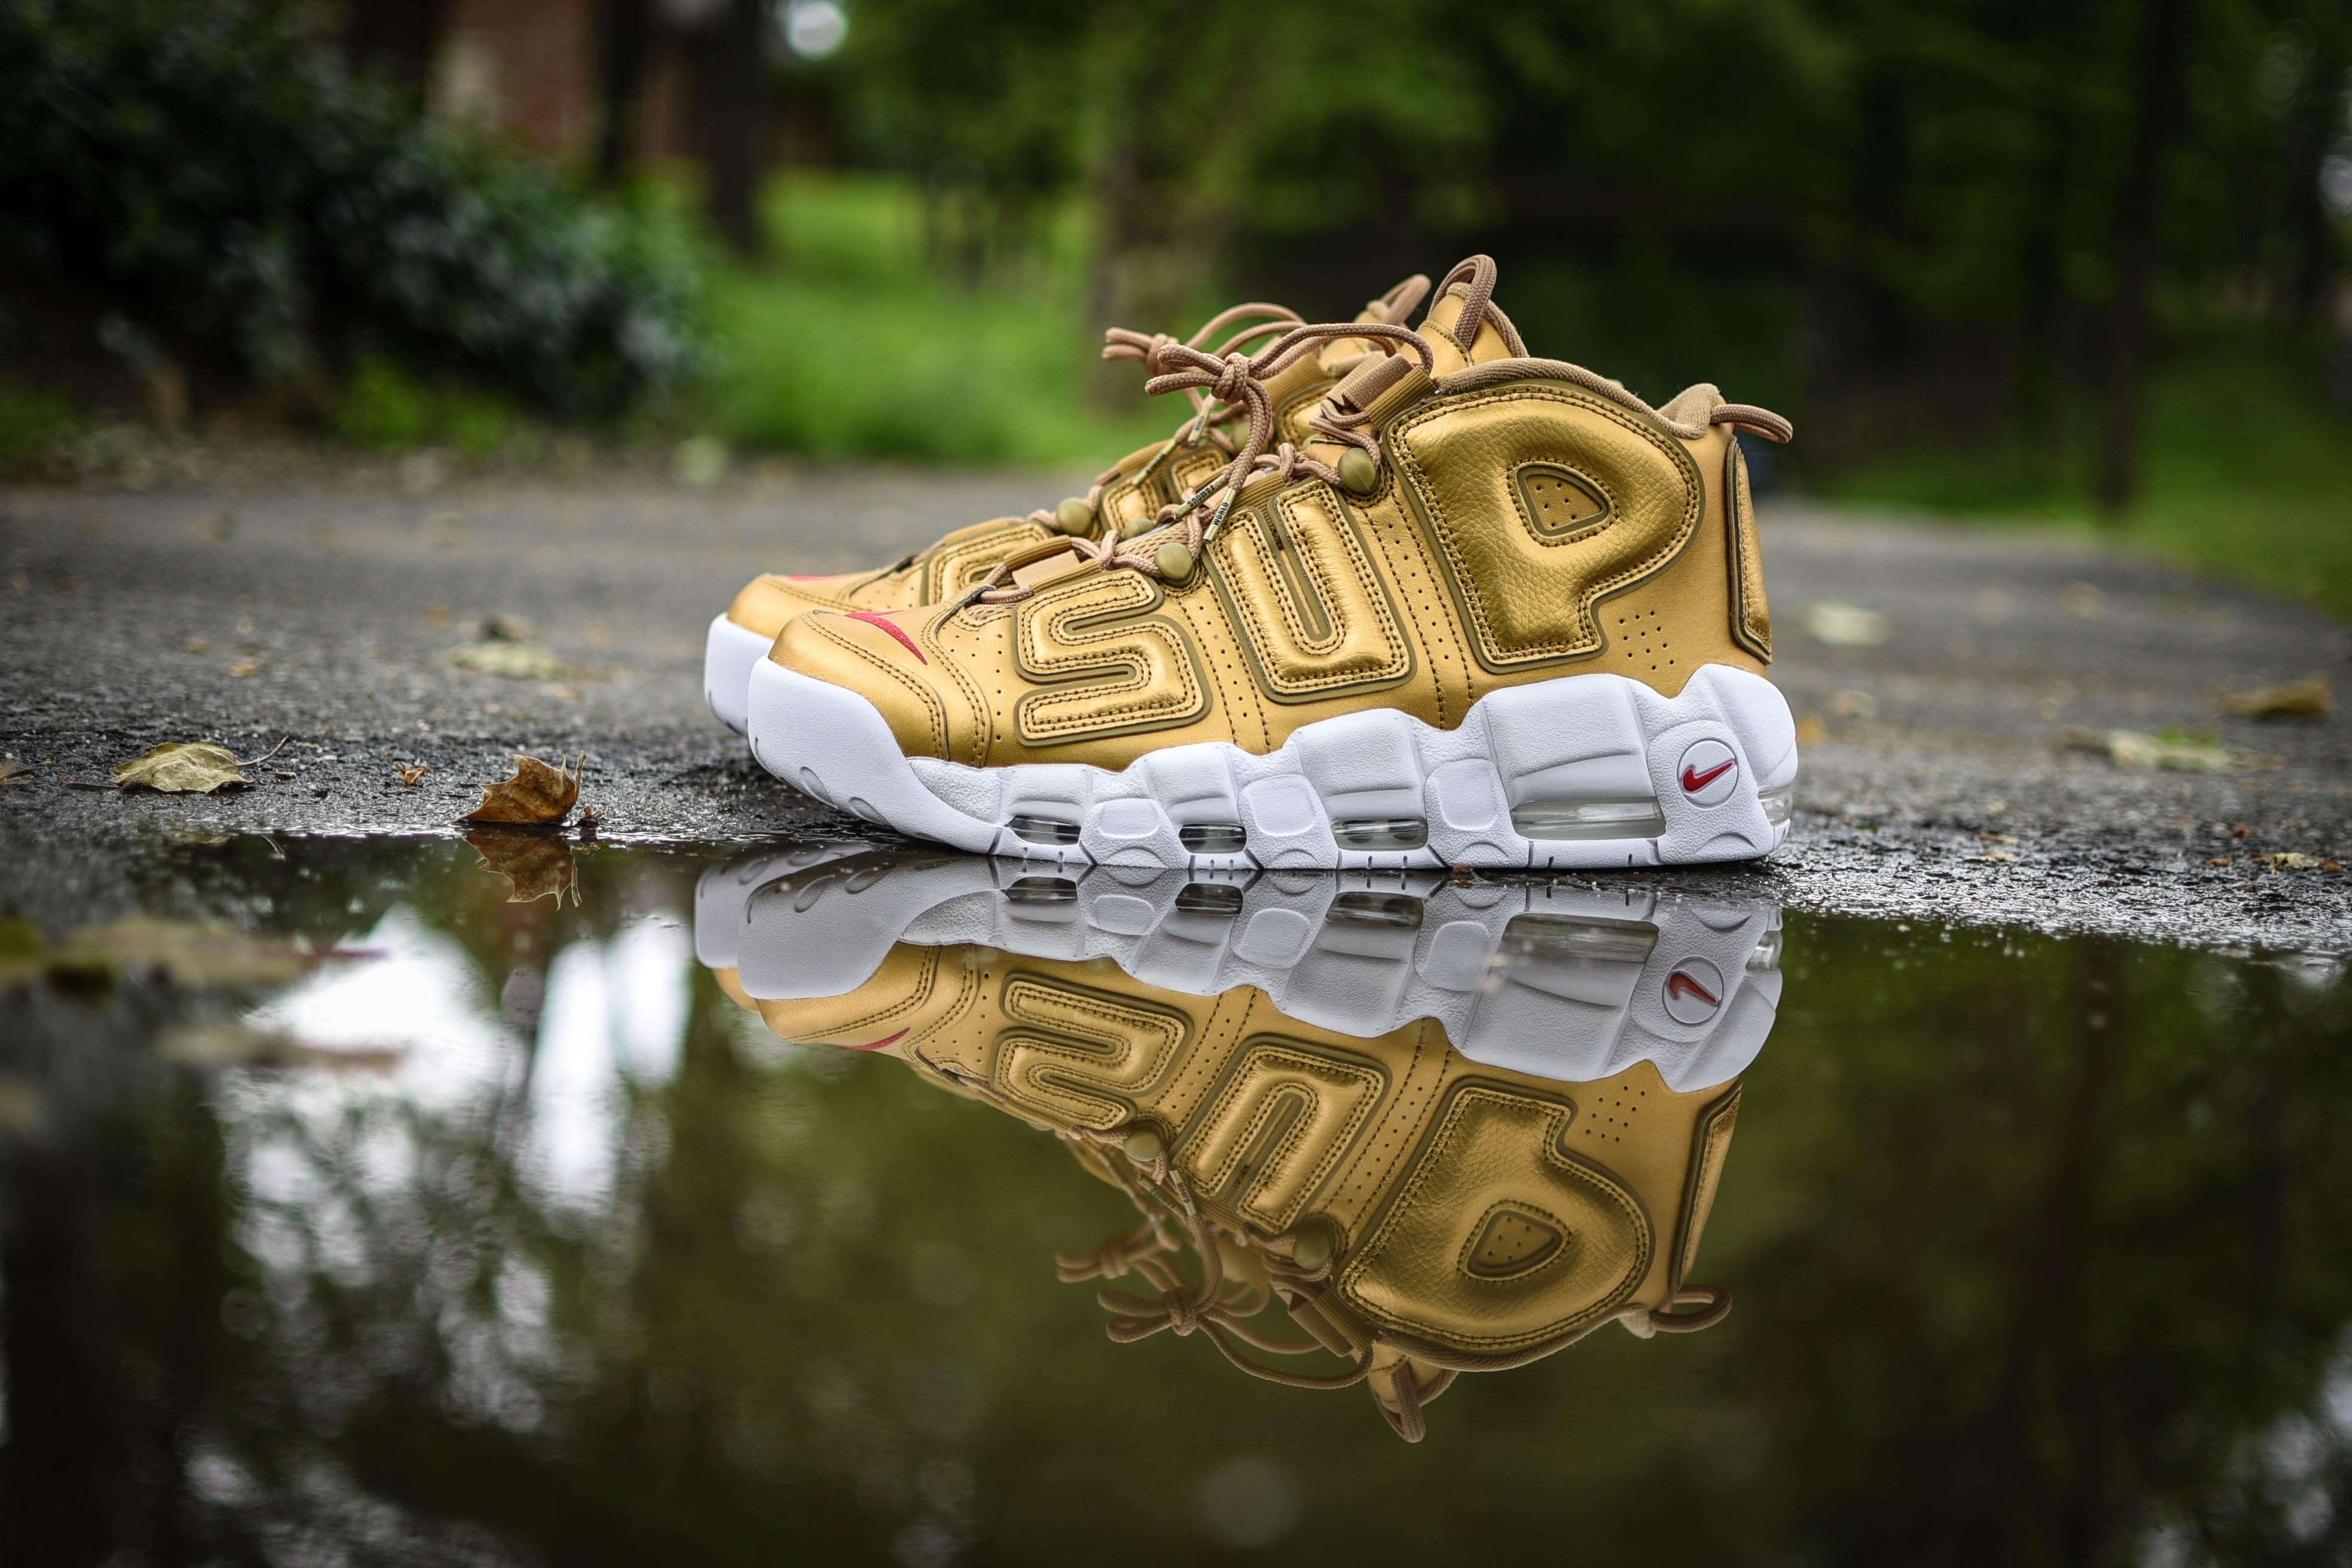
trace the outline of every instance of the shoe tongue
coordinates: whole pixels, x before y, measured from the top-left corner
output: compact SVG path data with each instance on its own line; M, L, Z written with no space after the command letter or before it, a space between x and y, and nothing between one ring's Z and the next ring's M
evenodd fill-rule
M1503 329L1507 321L1489 299L1475 324L1462 321L1471 291L1469 285L1455 283L1435 301L1418 331L1435 356L1434 374L1440 375L1474 364L1511 357L1522 352ZM1475 329L1475 336L1465 344L1460 336L1465 325Z
M1425 274L1416 274L1398 283L1381 297L1370 301L1352 320L1355 323L1406 325L1411 310L1428 294L1429 281ZM1365 353L1394 346L1366 338L1343 338L1328 341L1315 356L1328 375L1339 375L1349 364Z

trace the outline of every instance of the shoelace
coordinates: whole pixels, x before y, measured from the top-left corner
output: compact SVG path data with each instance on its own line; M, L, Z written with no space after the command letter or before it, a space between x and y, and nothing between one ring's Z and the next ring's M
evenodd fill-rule
M1137 1276L1159 1292L1154 1300L1105 1286L1097 1301L1111 1316L1106 1331L1115 1342L1133 1342L1164 1331L1183 1338L1201 1332L1239 1370L1265 1381L1307 1389L1338 1389L1366 1382L1386 1423L1405 1441L1418 1443L1426 1434L1423 1405L1444 1392L1460 1373L1454 1367L1433 1367L1390 1349L1383 1366L1380 1336L1349 1355L1350 1369L1333 1374L1303 1373L1268 1365L1242 1352L1244 1345L1276 1354L1342 1353L1319 1340L1283 1340L1265 1335L1250 1321L1273 1298L1264 1287L1225 1283L1220 1237L1227 1237L1255 1253L1274 1288L1294 1308L1318 1296L1331 1277L1334 1263L1327 1257L1310 1266L1297 1261L1299 1237L1294 1232L1266 1237L1218 1226L1202 1213L1163 1152L1150 1161L1112 1158L1105 1165L1147 1218L1133 1233L1110 1238L1092 1252L1056 1254L1057 1275L1066 1283ZM1199 1283L1187 1281L1172 1262L1188 1243L1202 1262ZM1118 1135L1088 1131L1060 1134L1074 1143L1118 1147Z
M1136 570L1156 578L1174 574L1165 552L1170 545L1181 546L1186 571L1224 520L1242 489L1260 472L1271 472L1284 483L1303 473L1338 484L1339 470L1286 442L1269 451L1276 432L1268 383L1326 342L1354 339L1393 344L1419 358L1424 375L1433 368L1434 358L1426 342L1408 328L1390 323L1345 322L1297 325L1253 354L1234 350L1216 354L1192 345L1114 328L1107 335L1106 358L1139 358L1151 374L1145 391L1154 396L1178 392L1199 395L1247 417L1247 429L1224 469L1192 492L1160 509L1150 528L1130 538L1110 531L1098 540L1074 542L1069 548L1096 570ZM1328 395L1308 425L1379 459L1377 441L1354 426L1363 423L1360 412ZM1031 587L1002 584L1015 566L1009 562L990 574L967 602L1012 604L1030 595Z

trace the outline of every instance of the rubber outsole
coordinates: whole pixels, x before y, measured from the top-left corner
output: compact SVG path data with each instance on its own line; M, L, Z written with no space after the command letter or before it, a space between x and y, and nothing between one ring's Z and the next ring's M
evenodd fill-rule
M713 619L706 637L704 692L707 704L714 715L740 735L747 732L748 684L751 674L771 649L774 639L735 624L723 613Z
M1254 985L1285 1016L1355 1037L1375 1038L1421 1018L1433 1019L1471 1060L1563 1081L1595 1081L1649 1059L1677 1091L1709 1087L1744 1072L1770 1032L1781 991L1778 905L1690 900L1639 888L1603 890L1558 884L1452 880L1432 871L1354 875L1160 871L1089 867L1068 876L975 858L881 850L796 866L744 896L730 892L772 862L719 879L732 896L698 900L696 946L740 962L740 984L753 999L785 1001L844 995L867 982L894 946L964 947L1057 962L1108 961L1149 986L1206 997Z
M870 822L971 852L1066 863L1162 868L1592 869L1722 863L1759 858L1784 842L1798 761L1793 721L1780 691L1761 677L1724 666L1703 666L1674 699L1612 673L1582 674L1495 691L1476 701L1460 726L1442 731L1394 710L1366 710L1310 723L1265 756L1223 742L1192 743L1150 753L1119 773L1076 763L978 767L905 755L879 711L861 694L761 659L751 674L747 708L752 750L766 770L825 804ZM1572 815L1586 802L1605 815L1631 801L1643 816L1639 836L1549 837L1536 819ZM1400 847L1353 847L1392 827Z

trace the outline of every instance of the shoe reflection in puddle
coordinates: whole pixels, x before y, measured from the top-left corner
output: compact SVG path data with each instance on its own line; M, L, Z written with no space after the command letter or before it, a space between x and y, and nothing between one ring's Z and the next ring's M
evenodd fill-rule
M1099 1279L1114 1340L1202 1333L1246 1372L1307 1388L1367 1384L1393 1429L1418 1441L1425 1405L1459 1374L1531 1363L1612 1319L1640 1337L1707 1328L1730 1308L1728 1292L1687 1282L1733 1131L1739 1079L1770 1031L1780 993L1777 907L1417 874L1192 874L1097 868L1074 877L972 857L865 849L713 869L697 894L697 948L729 994L786 1040L886 1052L935 1082L1055 1133L1089 1171L1128 1194L1144 1218L1135 1232L1059 1259L1064 1280ZM1259 1312L1278 1301L1301 1331L1269 1331ZM1295 1355L1341 1368L1326 1373L1277 1364Z

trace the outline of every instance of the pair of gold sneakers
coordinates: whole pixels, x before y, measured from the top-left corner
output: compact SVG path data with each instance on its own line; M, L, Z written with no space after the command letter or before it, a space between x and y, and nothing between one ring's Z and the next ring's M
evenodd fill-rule
M711 627L707 684L714 710L740 723L763 767L819 800L873 823L977 853L1163 868L1591 868L1723 862L1765 856L1786 837L1797 758L1791 715L1764 672L1771 644L1759 537L1736 429L1784 442L1788 422L1701 384L1658 408L1581 366L1532 356L1494 298L1495 263L1474 256L1447 274L1417 329L1402 321L1430 289L1411 279L1349 323L1308 324L1273 306L1236 307L1186 341L1114 331L1106 355L1141 360L1153 395L1187 394L1195 413L1171 438L1122 459L1083 499L951 534L923 554L863 577L757 580Z

